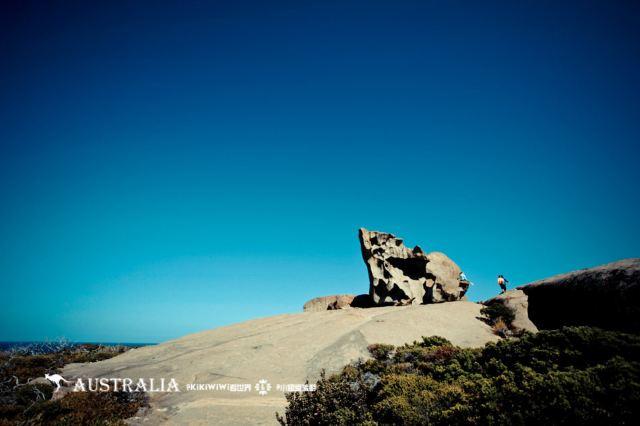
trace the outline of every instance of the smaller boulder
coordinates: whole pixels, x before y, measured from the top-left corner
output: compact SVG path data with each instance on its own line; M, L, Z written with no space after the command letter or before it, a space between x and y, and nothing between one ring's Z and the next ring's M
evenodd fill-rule
M306 302L303 307L303 312L312 312L341 309L350 308L352 303L356 297L355 295L330 295L332 296L317 297Z
M537 332L538 328L530 319L528 313L528 297L522 290L517 289L513 290L510 290L482 303L487 306L494 304L501 304L512 310L515 317L511 324L512 327L516 330L523 330L533 332Z
M27 382L29 385L44 384L48 385L52 385L50 381L43 377L38 377L33 379L32 379Z

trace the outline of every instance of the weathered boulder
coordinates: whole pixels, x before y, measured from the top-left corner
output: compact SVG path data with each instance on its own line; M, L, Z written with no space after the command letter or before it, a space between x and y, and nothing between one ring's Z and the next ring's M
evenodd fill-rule
M460 268L443 253L435 252L427 254L417 245L412 249L405 247L402 239L388 233L371 231L361 228L359 233L362 255L368 270L370 285L369 293L373 303L377 305L390 305L423 304L459 300L463 297L468 285L459 281Z
M574 325L585 325L631 332L640 332L640 257L611 263L592 268L579 270L555 276L518 287L483 303L502 303L514 309L517 318L513 325L519 328L531 330L531 325L539 329L551 329Z
M44 377L36 377L38 378L29 379L27 383L31 385L41 384L50 385L51 387L52 383Z
M313 312L331 310L342 309L351 307L351 304L356 296L354 295L333 295L329 296L317 297L306 302L303 307L303 312Z
M507 291L483 303L488 306L497 303L502 304L509 308L513 311L515 317L511 324L515 329L536 332L539 330L534 323L529 319L528 310L528 297L522 290L516 289Z

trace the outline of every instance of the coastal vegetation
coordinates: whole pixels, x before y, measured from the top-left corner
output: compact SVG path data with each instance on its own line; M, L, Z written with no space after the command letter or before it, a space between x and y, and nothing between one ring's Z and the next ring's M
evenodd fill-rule
M518 338L507 339L476 349L460 348L439 337L431 337L404 346L372 345L368 348L373 358L346 366L340 373L328 377L323 375L317 383L317 391L313 393L291 393L287 395L288 406L283 416L276 415L282 425L358 424L363 425L391 424L406 425L510 425L547 424L620 425L634 423L640 414L640 336L590 327L565 327L557 330L525 333Z
M145 406L147 398L143 392L85 392L69 393L60 398L54 398L54 386L44 378L44 373L59 373L65 364L79 362L93 362L107 359L127 351L129 347L119 345L75 344L64 342L26 345L20 348L0 352L0 425L117 425L124 424L123 419L134 416L140 408Z

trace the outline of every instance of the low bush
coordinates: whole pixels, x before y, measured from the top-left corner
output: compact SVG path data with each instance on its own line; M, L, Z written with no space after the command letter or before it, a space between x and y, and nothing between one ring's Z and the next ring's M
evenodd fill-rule
M640 414L640 336L586 327L569 327L558 330L522 334L520 338L491 343L480 349L465 349L453 346L443 338L430 338L392 349L385 345L372 345L373 359L347 366L338 374L329 377L323 376L318 382L316 392L287 394L288 406L284 416L277 415L282 425L364 424L433 425L511 425L560 424L613 425L634 423Z
M490 304L483 307L480 312L488 319L489 324L495 327L500 321L507 326L506 327L510 328L515 318L515 313L513 309L499 302L495 302Z
M379 361L384 361L389 360L391 355L395 348L393 345L385 344L373 344L368 347L369 352L373 358Z
M89 392L69 393L60 399L52 400L53 386L47 383L32 383L32 379L41 378L47 373L58 373L65 364L73 362L92 362L110 358L127 350L125 346L108 346L88 344L75 345L67 344L27 346L18 350L0 352L0 425L124 425L123 419L134 416L139 409L147 404L144 393L112 392Z

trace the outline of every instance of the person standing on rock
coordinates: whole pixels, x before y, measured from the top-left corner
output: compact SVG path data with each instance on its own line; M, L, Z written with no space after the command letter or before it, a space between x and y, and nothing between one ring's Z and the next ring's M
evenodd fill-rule
M501 294L506 292L507 290L506 283L510 282L502 275L498 275L497 281L499 286L502 289Z
M469 288L469 287L473 285L473 283L469 281L466 275L462 270L459 274L459 284L460 290L459 297L461 298L465 295Z
M474 284L470 281L468 279L465 273L461 271L459 274L459 281L462 283L466 283L466 285L467 287L472 285Z

